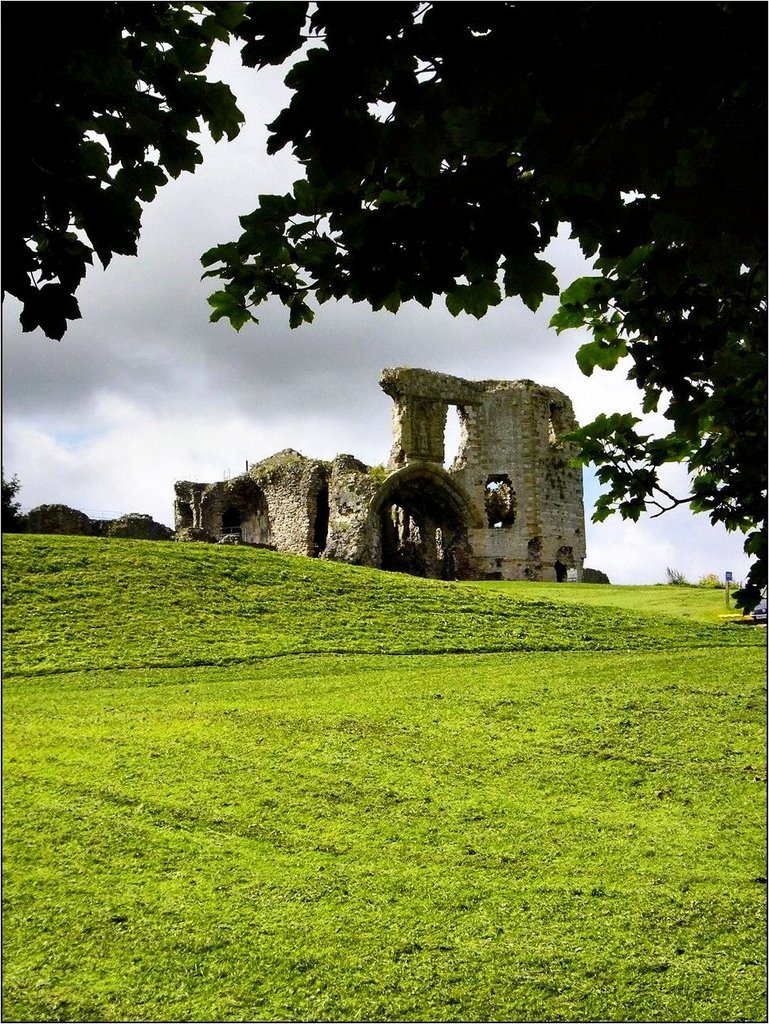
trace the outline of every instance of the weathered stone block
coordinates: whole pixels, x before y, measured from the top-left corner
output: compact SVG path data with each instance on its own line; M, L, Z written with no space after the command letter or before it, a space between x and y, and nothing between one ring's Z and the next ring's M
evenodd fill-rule
M599 570L587 567L583 569L582 582L593 584L610 584L610 579L606 574Z
M148 514L131 513L105 523L103 534L109 537L151 540L172 540L174 531L164 525L156 522Z
M38 534L62 534L91 536L93 532L92 522L86 514L62 504L40 505L32 510L25 517L25 526L26 532Z

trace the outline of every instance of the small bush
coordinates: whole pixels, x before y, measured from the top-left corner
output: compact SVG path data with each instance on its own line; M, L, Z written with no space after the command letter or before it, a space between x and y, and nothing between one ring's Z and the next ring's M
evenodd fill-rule
M20 503L15 498L22 485L15 474L10 480L6 480L3 473L2 480L2 533L21 532L23 522Z
M691 585L685 577L683 573L675 569L668 568L666 570L668 585L675 586L681 586L683 587Z
M380 486L384 482L388 475L388 471L384 465L380 464L369 468L369 477L376 486Z
M724 589L724 582L714 573L710 573L703 576L698 582L697 586L704 589Z

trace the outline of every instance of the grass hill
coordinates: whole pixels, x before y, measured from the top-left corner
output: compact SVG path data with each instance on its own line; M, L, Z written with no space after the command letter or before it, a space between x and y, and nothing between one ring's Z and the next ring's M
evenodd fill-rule
M617 588L592 586L515 584L455 585L248 548L73 537L11 536L5 539L6 656L5 671L33 674L100 668L172 667L248 663L270 656L296 654L423 654L546 651L656 650L683 647L744 646L761 638L730 624L716 630L705 622L712 608L723 609L723 594L692 590L681 607L681 588Z
M724 594L693 591L685 605L677 588L444 584L251 549L70 537L4 537L4 1020L760 1020L765 1013L765 630L714 622Z

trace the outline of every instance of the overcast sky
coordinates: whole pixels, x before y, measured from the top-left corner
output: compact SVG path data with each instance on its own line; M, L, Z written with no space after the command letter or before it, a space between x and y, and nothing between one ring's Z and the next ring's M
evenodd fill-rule
M3 466L6 477L17 474L22 484L18 497L25 510L44 503L63 503L97 517L139 511L173 526L173 483L180 478L214 482L288 446L324 460L346 451L372 465L386 461L389 452L391 401L377 386L383 366L413 365L475 379L529 379L561 389L572 398L578 420L587 422L600 412L640 411L639 392L619 371L582 376L573 355L586 336L574 330L558 336L547 325L557 302L550 300L534 315L516 300L508 300L481 319L453 318L439 299L429 311L411 302L394 315L346 302L319 307L314 324L291 331L281 304L262 306L260 327L246 326L238 335L226 323L210 324L206 297L218 284L201 279L200 255L210 246L239 236L238 216L254 209L259 193L285 192L300 174L289 155L266 156L266 127L284 103L283 70L243 70L236 53L220 48L212 71L232 86L248 122L235 142L206 143L204 165L164 187L145 211L138 258L116 257L106 272L94 267L78 294L82 316L57 343L39 333L21 334L18 302L7 298L3 310ZM599 526L588 522L597 490L591 472L585 472L588 565L604 570L615 583L662 583L670 566L695 581L707 573L731 570L738 581L748 572L740 534L728 534L685 508L631 525L613 517ZM588 269L577 248L564 237L548 253L563 287ZM683 493L687 480L673 473L670 487Z

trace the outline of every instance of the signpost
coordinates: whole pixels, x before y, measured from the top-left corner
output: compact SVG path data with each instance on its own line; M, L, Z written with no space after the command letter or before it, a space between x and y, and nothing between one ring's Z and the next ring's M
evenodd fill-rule
M729 586L733 579L733 575L731 571L725 571L725 584L726 606L729 607Z

